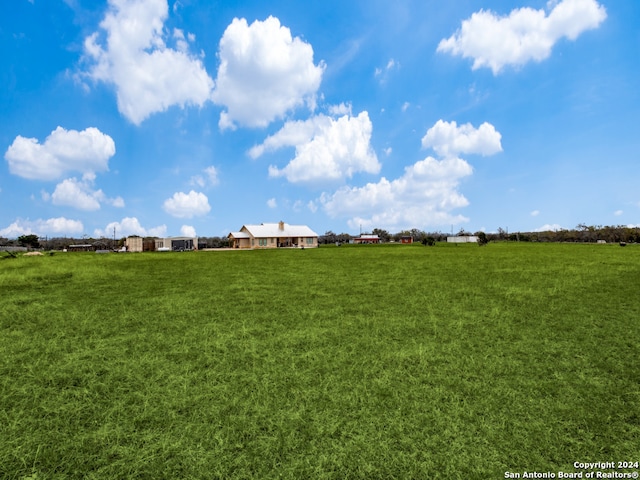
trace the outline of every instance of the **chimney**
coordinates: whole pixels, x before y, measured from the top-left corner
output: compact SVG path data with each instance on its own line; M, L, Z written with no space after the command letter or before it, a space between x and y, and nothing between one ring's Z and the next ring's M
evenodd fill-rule
M280 231L284 231L284 229L285 223L282 221L280 221L278 225L279 225L279 229Z

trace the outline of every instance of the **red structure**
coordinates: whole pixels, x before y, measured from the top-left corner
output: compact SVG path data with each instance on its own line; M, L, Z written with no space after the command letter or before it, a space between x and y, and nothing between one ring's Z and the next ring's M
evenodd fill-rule
M411 236L402 236L401 239L401 243L404 244L412 244L413 242L413 237Z
M356 244L376 244L380 243L380 238L376 235L367 234L363 235L360 235L360 237L354 238L353 241Z

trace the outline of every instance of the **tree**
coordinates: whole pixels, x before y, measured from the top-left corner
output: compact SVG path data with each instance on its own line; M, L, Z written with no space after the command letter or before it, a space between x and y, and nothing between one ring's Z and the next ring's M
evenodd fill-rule
M480 231L475 234L477 237L477 242L479 246L485 246L489 241L485 233L486 232Z
M341 243L349 243L351 239L351 238L350 234L346 233L341 233L336 236L336 240Z
M413 228L409 233L413 238L415 242L423 242L423 240L428 236L425 232L415 228ZM435 238L434 241L435 243Z
M336 242L337 240L337 236L333 231L329 230L324 233L324 235L320 236L319 241L319 243L324 244L331 244Z
M382 242L388 242L391 237L391 236L388 231L381 229L376 228L372 230L372 234L377 235L379 235L378 236Z
M19 240L21 246L24 246L34 248L39 248L40 245L38 240L38 236L34 234L29 234L31 235L23 235L19 237L18 238L18 242Z

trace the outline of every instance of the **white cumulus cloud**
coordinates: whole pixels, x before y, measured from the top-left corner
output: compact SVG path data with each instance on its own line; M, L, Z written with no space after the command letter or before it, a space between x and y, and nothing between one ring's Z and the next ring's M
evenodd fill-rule
M42 144L35 138L16 137L4 156L8 163L10 172L21 177L34 180L54 180L69 172L78 172L82 173L108 171L108 160L115 154L115 143L111 137L101 132L96 128L90 127L82 131L68 130L58 126L45 140Z
M91 211L100 209L100 200L104 200L104 194L102 190L90 191L90 185L86 182L79 181L75 178L71 178L65 180L57 185L51 197L53 204L60 206L70 206L82 210Z
M331 123L331 118L324 115L318 115L305 120L291 121L287 121L279 131L265 139L262 144L257 145L251 148L248 153L251 158L256 159L268 152L272 152L285 147L290 147L304 144L310 141L316 134L324 129L329 128Z
M222 129L234 128L238 125L252 127L265 127L274 119L282 117L285 113L306 103L311 109L315 108L316 93L320 85L325 66L322 62L318 65L313 64L313 50L311 45L297 37L293 38L289 29L281 25L279 19L271 16L263 21L254 21L250 26L245 19L235 18L225 31L220 41L218 54L220 61L213 98L216 103L227 108L221 115L219 124Z
M209 204L207 196L202 193L191 190L188 194L181 192L177 192L170 198L165 201L163 205L164 210L169 214L178 218L191 218L195 216L201 216L207 214L211 208Z
M125 203L123 198L118 196L118 197L111 199L107 199L106 201L116 208L121 208L125 207Z
M152 114L163 111L174 105L184 106L189 105L201 106L210 99L214 84L203 66L201 59L188 53L188 42L195 37L175 28L171 37L165 32L164 24L168 16L167 0L109 0L109 8L100 26L101 30L94 33L85 40L85 57L91 63L87 75L94 80L115 85L119 111L134 124L139 124ZM177 48L167 47L166 40L173 38Z
M336 119L323 115L315 116L305 121L287 122L280 131L269 137L261 144L251 149L249 153L254 159L266 152L289 146L295 146L295 156L282 170L272 165L269 169L269 175L273 177L284 176L290 183L314 183L339 181L352 177L356 172L379 173L381 166L370 144L372 125L367 112L363 111L356 117L345 115Z
M22 235L35 234L41 236L45 235L52 236L72 236L82 234L84 227L81 221L69 219L61 217L46 219L40 219L33 221L26 219L18 219L6 228L0 229L0 235L9 238L16 238Z
M439 120L427 133L422 141L423 147L431 147L443 158L439 160L430 156L405 168L404 175L391 181L384 177L377 182L372 182L360 187L345 186L332 193L323 193L318 201L329 216L346 218L350 228L381 228L399 230L410 228L420 228L463 223L469 219L453 212L470 204L459 190L460 181L472 174L473 169L467 161L458 157L458 153L475 153L490 155L501 151L500 134L487 122L477 129L468 124L458 127L456 123Z
M114 234L114 230L115 228L115 233L118 238L135 235L144 237L148 236L157 237L166 237L167 233L167 229L166 225L162 225L150 228L144 228L136 217L125 217L119 222L112 222L107 225L104 230L100 229L96 229L94 232L94 237L105 237L112 238Z
M54 205L63 206L69 206L80 210L91 211L100 209L102 203L107 203L117 207L124 207L124 201L121 197L113 198L108 198L101 189L94 190L95 174L85 174L81 180L74 177L64 180L57 185L53 193L50 197Z
M322 194L320 201L327 214L332 218L347 217L349 226L354 229L359 227L400 229L431 226L465 222L468 218L452 214L453 209L468 206L468 200L457 190L461 179L472 174L472 167L463 159L451 157L441 160L428 157L406 168L403 176L390 181L383 177L377 183L369 183L362 187L343 187L332 194Z
M531 61L541 61L549 57L553 46L563 37L574 40L584 31L597 28L607 17L606 10L595 0L563 0L548 2L549 13L527 7L515 9L507 16L500 16L489 10L480 10L464 21L455 34L439 43L437 51L473 59L473 70L484 67L491 68L494 74L498 74L506 66L521 66Z
M486 122L477 129L468 123L458 127L456 121L448 122L439 119L434 126L430 128L422 139L422 146L425 148L431 148L437 153L442 156L455 156L462 153L467 154L479 154L485 156L492 155L502 151L501 142L501 134L495 130L494 126Z
M187 225L183 225L181 228L180 233L181 231L181 236L188 237L196 237L196 231L194 227L192 226Z

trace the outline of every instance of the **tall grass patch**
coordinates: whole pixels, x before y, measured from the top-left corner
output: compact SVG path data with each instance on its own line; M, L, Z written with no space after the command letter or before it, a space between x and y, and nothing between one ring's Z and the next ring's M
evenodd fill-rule
M640 249L633 246L491 244L483 249L473 245L351 246L290 250L108 255L73 254L2 260L0 266L0 475L7 478L414 478L504 478L504 471L571 471L575 461L640 459L639 295Z

